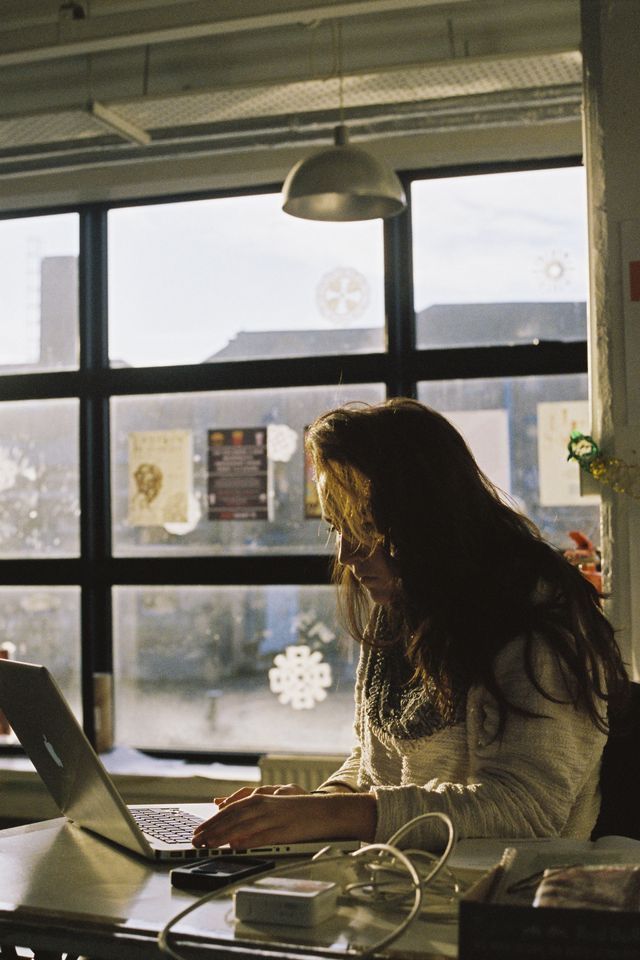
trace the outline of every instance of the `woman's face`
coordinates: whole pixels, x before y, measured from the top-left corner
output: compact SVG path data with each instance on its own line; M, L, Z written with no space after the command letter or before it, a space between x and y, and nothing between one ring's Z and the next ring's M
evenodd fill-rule
M382 605L391 603L398 591L398 574L393 560L381 544L377 544L372 551L369 546L352 542L339 528L339 524L327 515L325 494L327 483L327 473L321 473L318 479L318 489L320 502L326 519L336 529L337 539L337 558L340 563L350 569L352 573L368 592L374 602Z
M348 567L356 578L366 589L374 602L382 605L391 603L397 592L398 587L397 574L394 568L393 562L382 545L378 544L372 552L366 547L351 543L342 533L338 532L337 537L337 556L340 563Z

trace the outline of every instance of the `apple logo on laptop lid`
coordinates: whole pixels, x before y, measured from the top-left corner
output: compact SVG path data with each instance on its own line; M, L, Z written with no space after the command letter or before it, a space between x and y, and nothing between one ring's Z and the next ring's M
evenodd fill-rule
M47 738L45 734L43 734L43 739L44 745L46 749L56 764L61 768L64 766L62 761L55 749L51 743Z

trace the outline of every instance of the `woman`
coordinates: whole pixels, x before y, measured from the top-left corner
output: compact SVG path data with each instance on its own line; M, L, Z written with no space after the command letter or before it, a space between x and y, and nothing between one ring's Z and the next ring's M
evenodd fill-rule
M307 432L307 446L314 465L323 514L338 536L335 570L343 619L361 648L356 687L355 748L342 767L310 795L295 785L246 788L221 801L219 812L195 831L194 844L243 846L272 842L345 837L380 842L417 814L440 810L452 817L460 837L589 837L599 810L599 768L607 731L607 708L625 699L627 679L611 626L603 615L596 590L558 551L542 540L534 525L508 505L479 468L461 436L443 416L411 399L395 399L374 406L350 405L321 415ZM429 818L407 837L412 846L439 847L446 829L438 818Z

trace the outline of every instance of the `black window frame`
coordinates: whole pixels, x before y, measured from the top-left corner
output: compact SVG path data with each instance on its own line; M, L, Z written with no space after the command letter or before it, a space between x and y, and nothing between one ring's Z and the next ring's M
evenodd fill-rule
M80 557L60 559L0 559L0 582L7 586L69 585L81 588L81 642L83 729L94 743L93 673L112 672L112 590L113 586L277 584L310 585L329 583L331 565L325 555L170 557L129 558L112 556L110 492L110 397L121 395L141 395L158 393L158 375L162 370L162 394L379 382L385 385L387 396L415 396L418 381L573 374L588 372L588 342L544 341L523 345L417 349L415 340L411 216L411 185L419 180L582 165L581 157L571 156L499 163L467 164L399 173L409 201L406 212L383 223L386 351L382 353L318 356L309 365L307 357L221 361L194 365L110 368L108 346L108 301L107 217L110 210L126 207L279 192L279 183L243 189L178 194L0 213L3 220L67 213L79 213L79 327L80 361L78 370L0 374L0 401L75 398L80 402L79 464L81 521ZM257 755L166 750L149 753L198 759L254 762Z

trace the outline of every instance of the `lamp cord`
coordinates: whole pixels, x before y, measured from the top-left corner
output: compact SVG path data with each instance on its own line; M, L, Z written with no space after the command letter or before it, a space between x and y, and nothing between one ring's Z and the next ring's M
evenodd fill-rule
M339 119L340 125L344 125L344 85L343 62L342 26L342 20L337 21L337 58L339 89Z

